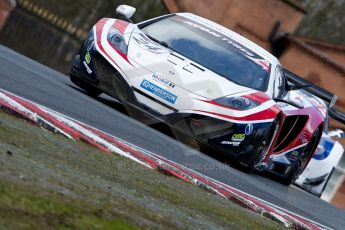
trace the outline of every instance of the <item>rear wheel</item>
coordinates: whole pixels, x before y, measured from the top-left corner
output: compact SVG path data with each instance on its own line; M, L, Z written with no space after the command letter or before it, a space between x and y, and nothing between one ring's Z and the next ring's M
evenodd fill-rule
M290 172L287 178L286 178L281 182L284 184L288 186L294 182L304 170L309 162L315 151L319 141L320 137L320 130L321 129L317 128L308 144L306 146L301 156L298 161Z
M71 82L72 82L76 85L84 90L88 95L92 97L96 97L100 95L102 92L102 91L88 83L75 76L71 74L70 77Z

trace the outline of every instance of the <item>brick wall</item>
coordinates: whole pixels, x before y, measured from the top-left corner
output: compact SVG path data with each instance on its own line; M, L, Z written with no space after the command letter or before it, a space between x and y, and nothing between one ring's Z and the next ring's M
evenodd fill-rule
M320 41L317 41L306 38L302 38L305 43L319 50L323 53L328 56L332 59L345 67L345 57L344 52L345 54L345 48L344 46L332 44Z

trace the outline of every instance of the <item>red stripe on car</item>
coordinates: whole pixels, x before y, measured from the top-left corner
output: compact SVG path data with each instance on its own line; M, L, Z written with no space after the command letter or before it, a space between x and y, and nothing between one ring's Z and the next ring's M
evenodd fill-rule
M116 20L113 25L113 27L114 27L119 30L123 35L125 31L129 24L128 22L120 20Z
M119 65L116 62L105 50L102 44L101 39L103 30L105 23L110 19L101 19L96 25L96 32L97 44L99 48L114 64L123 71Z
M262 104L263 103L271 100L271 98L266 94L262 92L257 92L255 93L250 94L246 95L243 95L243 97L250 99L254 101Z
M247 98L261 104L271 100L271 98L264 93L262 92L256 92L251 94L240 96L246 98ZM214 105L225 108L233 110L238 110L238 109L228 106L221 104L213 100L207 100L197 99L197 100Z
M113 25L113 27L117 29L118 30L123 34L124 34L124 32L128 26L129 24L128 22L120 20L116 20ZM130 64L132 65L128 59L128 58L127 54L122 53L122 52L115 47L111 42L109 42L110 46L124 59Z
M224 118L229 119L240 121L250 121L263 120L274 119L277 115L279 111L276 107L277 106L273 106L263 111L245 116L241 117L236 117L225 114L218 113L209 111L199 110L193 110L196 111L213 115Z

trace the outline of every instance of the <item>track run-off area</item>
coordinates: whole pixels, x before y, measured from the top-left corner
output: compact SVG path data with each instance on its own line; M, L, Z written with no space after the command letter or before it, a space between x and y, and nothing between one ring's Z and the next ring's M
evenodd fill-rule
M294 186L285 186L268 178L253 174L247 174L222 163L179 142L162 133L147 126L125 115L115 107L118 105L115 100L105 95L101 95L98 99L91 98L73 86L66 75L60 73L29 59L5 47L0 46L0 88L45 107L58 112L134 145L176 163L192 169L201 174L258 198L268 204L281 210L287 211L308 219L324 227L334 229L345 229L345 211L338 208Z

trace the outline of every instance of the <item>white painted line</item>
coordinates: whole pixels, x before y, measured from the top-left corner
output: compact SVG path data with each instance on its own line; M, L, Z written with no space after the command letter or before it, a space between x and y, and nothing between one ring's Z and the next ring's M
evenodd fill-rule
M55 129L57 129L55 130L68 138L73 139L73 137L59 128L55 126L51 123L47 121L35 113L34 113L23 106L15 101L11 98L8 97L4 94L0 92L0 99L12 106L16 108L22 112L29 115L28 116L29 118L36 122L39 122L39 120L43 121Z

